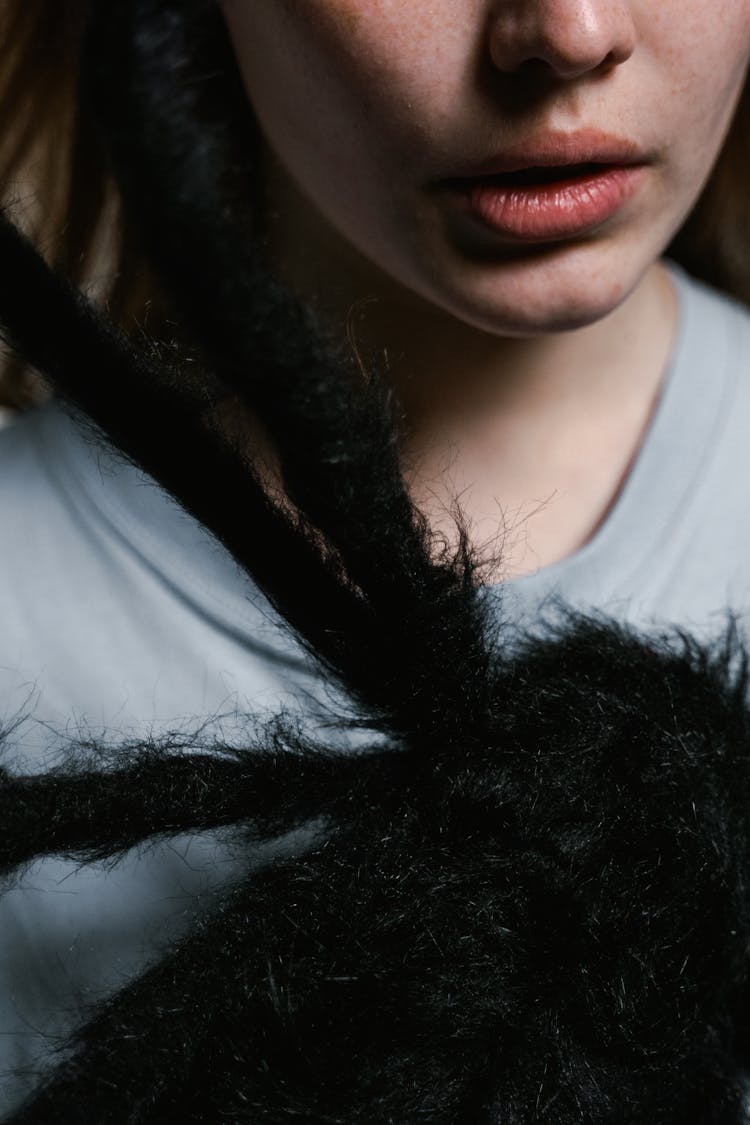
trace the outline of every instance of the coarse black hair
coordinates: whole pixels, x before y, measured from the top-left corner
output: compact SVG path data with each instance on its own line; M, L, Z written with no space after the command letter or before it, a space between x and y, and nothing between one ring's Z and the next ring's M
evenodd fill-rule
M458 546L442 542L410 500L399 465L399 409L381 371L362 372L345 345L272 275L254 209L253 126L216 6L208 0L94 0L84 54L85 97L95 106L124 198L178 316L193 327L194 354L137 346L49 267L5 216L0 221L0 321L3 337L110 440L218 538L265 594L324 674L344 688L351 702L350 727L379 733L372 745L345 753L278 716L247 746L125 747L120 754L82 752L46 775L1 775L0 863L7 878L37 857L55 854L92 862L185 830L240 825L248 846L315 822L316 838L303 853L279 858L240 881L156 963L97 1010L52 1074L11 1118L14 1125L204 1123L352 1125L738 1125L747 1121L750 912L750 727L747 658L736 629L710 647L682 634L643 637L611 620L569 612L546 631L510 643L481 593L482 564L457 508ZM217 421L216 407L229 397L258 417L278 452L284 494L267 487L247 446Z

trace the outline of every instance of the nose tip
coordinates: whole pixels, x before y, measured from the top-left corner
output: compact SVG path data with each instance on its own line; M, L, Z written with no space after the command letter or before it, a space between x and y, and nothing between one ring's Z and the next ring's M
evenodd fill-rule
M592 73L606 71L628 60L635 50L635 31L628 0L511 0L502 5L493 18L490 34L490 52L494 68L509 75L528 71L532 67L542 67L560 80L572 80Z

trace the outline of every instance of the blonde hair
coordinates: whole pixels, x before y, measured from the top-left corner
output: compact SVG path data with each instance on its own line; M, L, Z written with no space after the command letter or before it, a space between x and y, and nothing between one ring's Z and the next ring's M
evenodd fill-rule
M0 115L9 125L0 138L0 200L49 261L106 307L127 331L136 331L145 323L157 335L166 330L160 295L124 211L98 135L79 98L78 61L89 0L0 0ZM21 408L44 394L40 381L22 364L7 357L0 373L0 404Z
M162 295L138 245L138 238L122 207L118 189L108 169L103 146L78 96L79 47L90 0L0 0L0 117L11 124L0 139L0 199L51 262L103 304L126 331L135 332L145 326L152 337L177 336L176 326L170 323ZM719 160L697 205L668 252L689 271L750 305L750 86L746 85ZM44 393L31 371L9 358L0 372L0 405L23 407Z

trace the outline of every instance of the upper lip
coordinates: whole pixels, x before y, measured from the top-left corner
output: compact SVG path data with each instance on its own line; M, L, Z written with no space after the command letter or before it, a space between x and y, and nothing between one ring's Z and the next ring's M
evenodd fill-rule
M628 165L642 163L647 159L642 151L634 142L593 129L587 129L572 133L548 132L527 138L522 143L505 148L502 153L455 171L451 179L467 179L512 173L534 168L560 167L583 164Z

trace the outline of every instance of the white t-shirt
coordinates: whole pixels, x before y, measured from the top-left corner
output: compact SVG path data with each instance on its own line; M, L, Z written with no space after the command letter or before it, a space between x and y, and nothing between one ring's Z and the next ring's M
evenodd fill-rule
M66 740L105 735L109 743L168 732L190 735L202 721L202 738L242 739L244 712L275 712L281 705L306 711L327 690L293 640L279 628L268 604L217 543L142 474L88 435L54 402L12 423L0 436L0 723L9 731L5 755L13 769L40 770L57 760ZM630 474L604 523L585 547L568 559L485 593L503 601L503 616L532 626L548 596L558 593L574 605L598 607L646 628L671 621L702 633L718 631L730 606L746 619L750 611L750 517L747 493L750 435L750 313L672 269L681 302L678 335L657 408ZM53 859L37 864L0 898L0 1116L12 1110L56 1040L80 1022L83 1007L118 987L211 901L211 892L243 867L227 839L207 835L180 838L137 857L132 853L113 869L83 867Z

